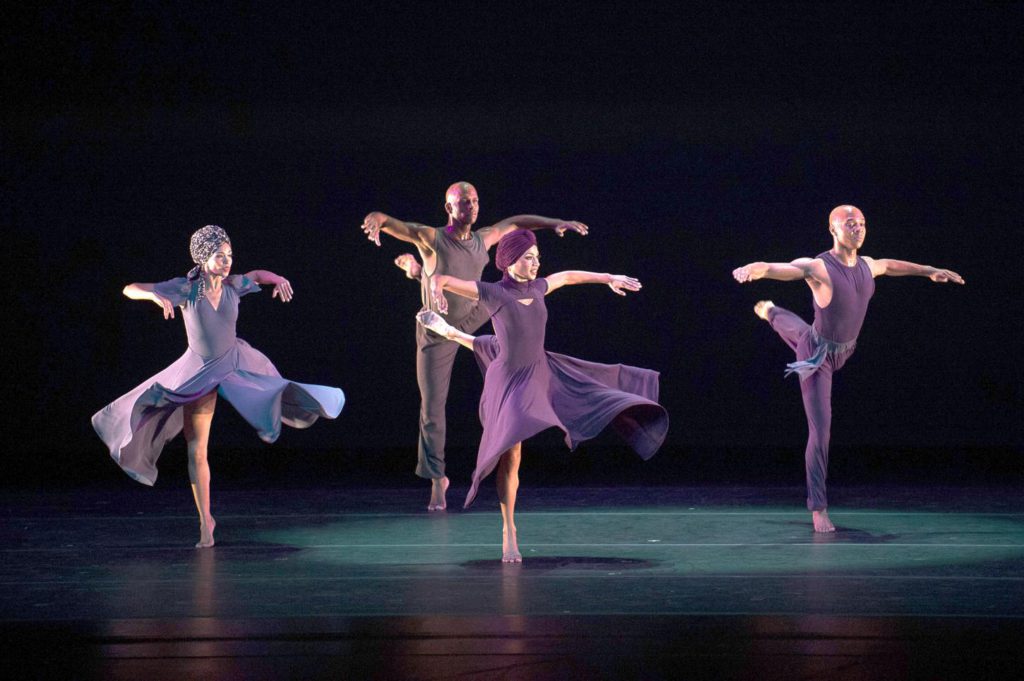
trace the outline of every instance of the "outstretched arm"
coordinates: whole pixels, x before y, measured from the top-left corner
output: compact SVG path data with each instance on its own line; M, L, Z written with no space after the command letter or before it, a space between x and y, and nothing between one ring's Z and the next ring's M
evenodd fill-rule
M737 268L732 273L734 278L740 283L746 283L764 278L782 281L794 281L810 279L817 279L817 260L812 258L799 258L788 263L778 263L756 262Z
M924 276L938 283L954 282L963 285L965 282L960 275L950 270L921 265L912 262L890 259L875 259L867 257L863 257L869 266L874 277L883 276Z
M475 300L479 299L479 290L475 281L466 281L447 275L436 275L431 278L430 287L430 294L438 309L441 313L446 314L448 309L447 301L443 294L445 290L450 291L458 295Z
M154 303L162 308L164 319L171 319L175 317L175 307L170 300L160 295L155 292L155 284L149 283L132 283L124 287L123 294L127 297L134 300L146 300Z
M624 275L615 275L604 273L596 273L584 271L563 271L547 276L548 288L548 294L564 286L582 284L607 284L616 294L625 296L627 291L637 292L643 287L637 279Z
M274 285L272 297L279 297L282 302L289 302L293 297L294 293L291 285L289 281L283 277L272 272L264 270L253 270L244 275L261 285Z
M421 325L443 337L452 340L473 351L473 344L475 337L459 330L451 326L439 315L431 310L423 310L416 315L416 319Z
M363 222L361 227L369 240L380 246L380 233L383 232L401 240L415 245L426 253L432 252L435 230L416 223L406 222L376 211L367 215Z
M480 234L485 246L489 248L498 242L502 236L516 229L538 230L543 229L552 229L559 237L564 236L566 231L573 231L585 236L589 231L588 226L578 221L571 221L534 215L516 215L500 221L491 226L480 229Z

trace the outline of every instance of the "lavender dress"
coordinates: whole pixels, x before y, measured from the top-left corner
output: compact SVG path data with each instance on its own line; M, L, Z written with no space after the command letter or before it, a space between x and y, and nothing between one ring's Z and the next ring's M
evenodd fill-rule
M215 389L254 427L262 440L271 443L279 437L282 422L296 428L307 428L320 417L335 418L344 406L344 393L338 388L297 383L283 379L268 358L235 335L239 297L261 290L255 282L241 275L232 275L225 280L218 309L205 297L196 302L196 285L183 277L156 284L155 291L181 308L188 339L188 350L171 365L93 415L91 423L114 459L129 476L144 484L153 485L157 477L156 463L165 444L183 429L182 406L198 399Z
M668 427L668 413L657 401L659 389L657 372L632 366L598 364L544 351L547 311L544 298L549 286L546 278L520 284L506 279L497 283L477 282L480 303L490 312L496 336L479 336L474 342L474 353L485 375L480 405L480 417L484 428L471 487L465 503L468 508L475 497L480 483L496 466L501 455L515 444L551 427L557 427L564 431L567 446L573 450L580 442L595 437L609 424L644 460L653 456L665 439Z

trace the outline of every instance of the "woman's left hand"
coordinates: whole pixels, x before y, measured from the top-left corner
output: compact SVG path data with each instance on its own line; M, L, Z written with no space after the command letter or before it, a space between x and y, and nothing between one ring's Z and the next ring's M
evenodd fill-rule
M275 284L272 294L272 297L279 297L282 302L289 302L294 296L292 286L288 280L281 277L279 281Z
M611 279L607 284L617 295L625 296L627 291L635 292L640 290L642 286L638 279L624 275L611 275Z

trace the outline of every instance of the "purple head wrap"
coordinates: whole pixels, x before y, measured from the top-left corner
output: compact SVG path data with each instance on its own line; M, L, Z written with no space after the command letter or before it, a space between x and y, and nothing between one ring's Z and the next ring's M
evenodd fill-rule
M522 257L524 253L537 243L536 237L532 231L520 229L516 229L503 236L499 241L495 258L495 264L503 273L518 260Z
M190 252L193 262L197 265L188 274L188 279L194 279L199 276L202 266L217 250L224 242L230 243L230 239L224 229L216 225L206 225L193 233L190 239Z

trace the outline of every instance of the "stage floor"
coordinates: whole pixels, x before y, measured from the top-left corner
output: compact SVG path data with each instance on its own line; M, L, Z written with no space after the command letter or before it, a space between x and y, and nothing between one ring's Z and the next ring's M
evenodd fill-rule
M4 658L19 678L348 678L487 679L608 678L837 678L1012 678L1024 663L1024 497L1018 489L983 486L856 487L833 490L834 535L814 535L799 487L533 487L523 484L517 516L523 565L500 563L501 525L493 490L484 491L471 511L460 510L464 488L452 487L447 513L426 513L426 487L296 487L288 489L215 489L216 548L196 551L197 525L188 488L161 486L151 489L128 482L63 491L4 493L2 592Z

